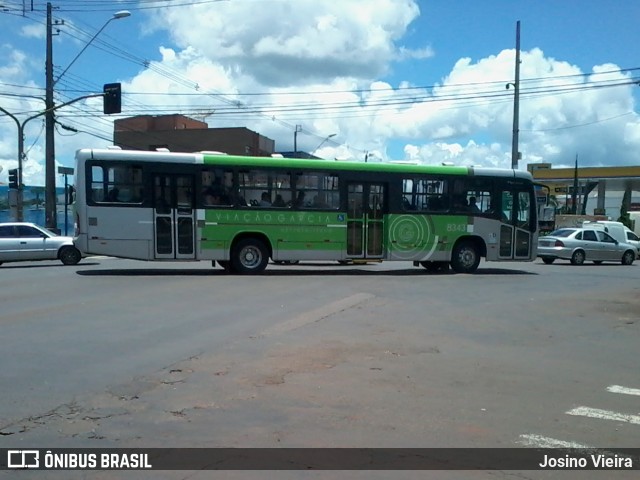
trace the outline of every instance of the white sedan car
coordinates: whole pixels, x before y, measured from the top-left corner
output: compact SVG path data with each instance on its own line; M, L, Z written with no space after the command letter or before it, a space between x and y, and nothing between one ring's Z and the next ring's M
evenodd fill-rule
M600 265L603 261L620 263L624 265L632 265L638 254L636 247L626 243L619 242L603 230L580 228L561 228L552 232L547 236L539 237L537 254L545 264L551 264L557 259L569 260L573 265L581 265L588 260Z
M59 236L44 228L32 223L22 222L14 222L12 223L0 223L0 265L4 262L43 260L59 260L66 265L75 265L81 260L82 256L79 250L73 245L73 237Z

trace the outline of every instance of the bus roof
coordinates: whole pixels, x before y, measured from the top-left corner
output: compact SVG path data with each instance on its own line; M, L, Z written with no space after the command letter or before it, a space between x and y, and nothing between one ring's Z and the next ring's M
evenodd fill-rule
M531 174L526 171L506 169L476 167L441 165L412 164L393 162L378 162L338 161L318 159L304 159L280 157L262 157L229 155L210 152L183 153L173 152L104 149L81 149L76 154L76 159L115 160L123 160L169 162L224 165L229 166L240 165L254 167L317 168L323 170L398 173L468 175L508 177L514 177L532 180Z

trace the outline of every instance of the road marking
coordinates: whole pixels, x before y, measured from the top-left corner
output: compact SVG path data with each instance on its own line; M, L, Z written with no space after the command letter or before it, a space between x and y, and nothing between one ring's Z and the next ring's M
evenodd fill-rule
M609 392L640 396L640 389L629 388L617 385L612 385L606 388Z
M593 418L623 422L640 425L640 415L621 414L616 412L581 406L566 412L566 414L577 416L583 416Z
M532 434L522 434L519 441L515 442L529 447L555 449L559 448L566 449L578 449L600 455L600 454L611 457L615 457L630 458L635 463L639 461L640 457L633 455L624 454L618 451L612 450L604 450L601 448L595 447L574 442L570 442Z
M344 311L375 297L373 294L363 293L358 293L342 299L313 310L308 311L298 316L286 321L276 324L262 332L262 336L284 333L307 325L312 323L317 322L334 314Z
M539 448L559 448L582 449L594 449L595 447L584 445L574 442L569 442L543 436L531 434L522 434L518 443Z

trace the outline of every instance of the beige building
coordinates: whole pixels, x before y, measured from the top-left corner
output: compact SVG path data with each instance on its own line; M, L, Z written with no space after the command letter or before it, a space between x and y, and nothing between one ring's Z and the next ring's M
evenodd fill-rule
M275 141L243 127L227 128L209 128L206 123L179 114L155 116L151 115L144 115L116 120L114 126L114 144L124 149L143 150L155 150L159 148L166 148L171 151L178 152L216 151L236 155L269 156L274 153Z

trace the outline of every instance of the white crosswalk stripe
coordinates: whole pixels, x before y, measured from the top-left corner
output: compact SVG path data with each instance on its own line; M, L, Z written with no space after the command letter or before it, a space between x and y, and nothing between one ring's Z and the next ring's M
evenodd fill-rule
M640 415L635 415L623 414L616 412L600 409L581 406L565 412L567 414L577 416L583 416L593 418L623 422L640 425Z
M574 442L565 441L543 436L531 434L521 434L518 443L528 446L539 448L559 448L582 449L594 449L596 448Z
M634 425L640 425L640 414L630 414L617 412L603 409L584 406L578 406L567 411L564 413L573 416L578 416L631 424ZM527 446L538 448L558 448L581 449L596 449L593 447L575 442L562 440L535 434L521 434L517 443ZM640 389L627 387L619 385L611 385L606 388L607 392L628 395L640 396Z
M640 396L640 389L633 388L629 388L617 385L612 385L608 387L607 386L607 391L611 392L612 393L619 393L623 394Z

